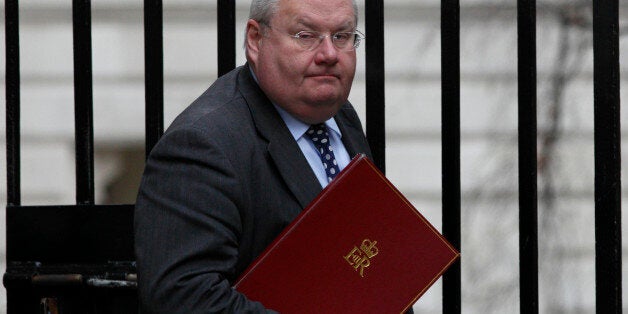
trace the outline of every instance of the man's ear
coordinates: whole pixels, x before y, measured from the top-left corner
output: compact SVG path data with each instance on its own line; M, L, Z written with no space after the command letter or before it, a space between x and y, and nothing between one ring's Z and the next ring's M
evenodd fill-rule
M262 42L263 35L262 33L261 24L255 20L249 19L246 26L246 40L245 42L246 46L247 56L250 62L254 64L258 64L257 63L258 56Z

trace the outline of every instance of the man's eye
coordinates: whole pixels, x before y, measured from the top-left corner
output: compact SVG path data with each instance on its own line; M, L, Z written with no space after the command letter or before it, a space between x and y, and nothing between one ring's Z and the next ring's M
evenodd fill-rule
M333 35L334 40L342 42L347 41L351 38L352 34L353 33L337 33Z
M301 32L297 34L297 36L299 39L308 40L314 39L318 37L313 33L309 32Z

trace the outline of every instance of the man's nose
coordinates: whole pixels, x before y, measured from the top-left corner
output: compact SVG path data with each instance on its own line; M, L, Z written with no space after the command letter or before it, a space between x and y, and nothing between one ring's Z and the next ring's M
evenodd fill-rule
M322 39L322 41L316 49L317 51L316 55L316 59L317 63L333 63L337 62L338 58L338 49L333 42L331 36L327 36Z

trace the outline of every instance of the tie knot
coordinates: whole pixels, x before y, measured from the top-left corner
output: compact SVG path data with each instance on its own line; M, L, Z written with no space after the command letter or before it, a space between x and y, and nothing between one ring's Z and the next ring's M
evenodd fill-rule
M328 137L329 137L326 125L322 123L320 124L311 125L309 129L306 131L306 135L313 141L316 145L323 144L327 144L329 140Z

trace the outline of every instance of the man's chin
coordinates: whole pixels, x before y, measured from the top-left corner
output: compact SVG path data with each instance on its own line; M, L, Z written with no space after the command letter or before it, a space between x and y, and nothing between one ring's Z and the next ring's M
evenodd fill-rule
M328 107L330 108L339 107L346 102L347 98L343 93L341 93L336 89L327 90L323 89L318 89L314 94L310 95L308 102L310 103L312 107Z
M299 119L304 122L308 124L315 124L324 122L335 116L340 108L346 101L340 103L336 102L318 102L313 105L308 106L306 110L302 110L299 114Z

